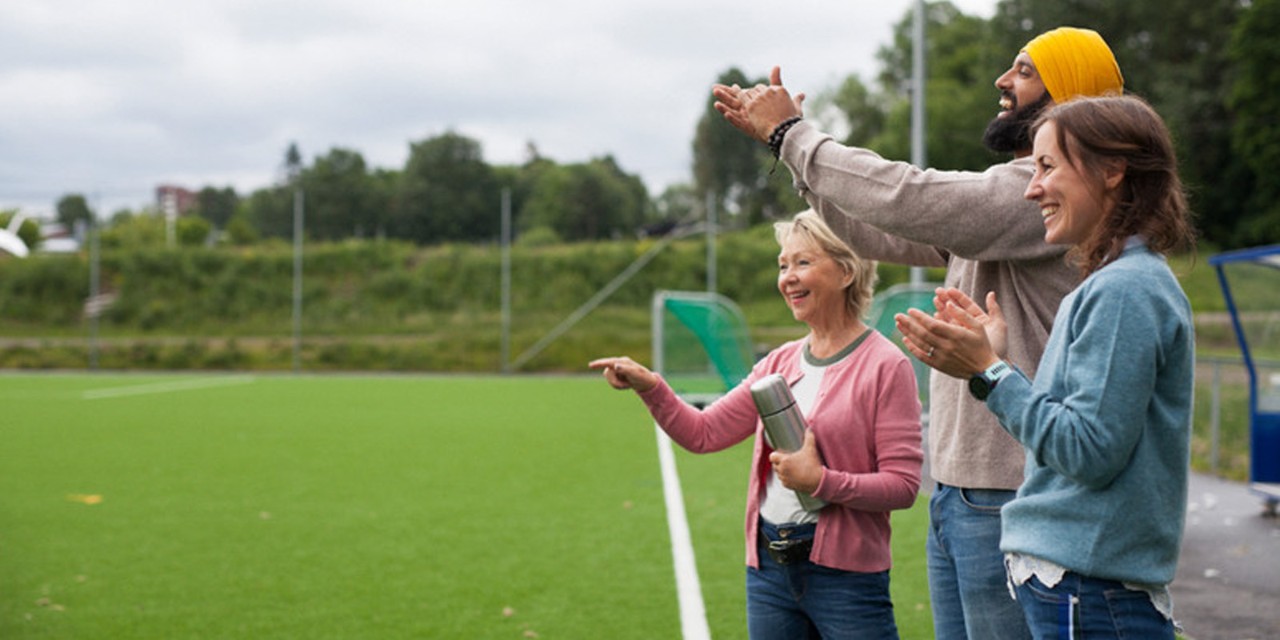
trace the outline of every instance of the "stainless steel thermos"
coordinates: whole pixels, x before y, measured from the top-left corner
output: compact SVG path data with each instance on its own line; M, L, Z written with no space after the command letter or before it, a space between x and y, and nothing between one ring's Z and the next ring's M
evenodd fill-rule
M764 426L766 438L770 446L776 450L789 453L798 450L803 446L805 430L807 426L785 379L779 374L770 374L753 383L749 388ZM803 492L795 491L804 509L811 511L815 511L825 506L826 502Z

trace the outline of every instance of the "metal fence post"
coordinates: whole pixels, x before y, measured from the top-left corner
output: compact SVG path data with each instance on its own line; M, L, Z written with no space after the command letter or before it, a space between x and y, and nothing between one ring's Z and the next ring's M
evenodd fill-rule
M1213 475L1217 476L1219 472L1219 455L1221 399L1221 361L1214 359L1213 364L1213 370L1211 394L1210 421L1210 437L1211 441L1210 462L1210 468Z

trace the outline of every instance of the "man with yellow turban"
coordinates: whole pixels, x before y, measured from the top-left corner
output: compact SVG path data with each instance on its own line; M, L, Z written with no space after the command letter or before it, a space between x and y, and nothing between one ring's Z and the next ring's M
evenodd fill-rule
M1049 104L1065 102L1079 96L1096 96L1122 93L1123 79L1119 68L1109 48L1100 35L1091 30L1064 27L1049 31L1031 40L1016 57L1013 66L995 82L1002 95L1001 105L1006 108L990 123L983 141L992 151L1025 155L1031 150L1030 125ZM1014 83L1026 74L1038 76L1040 82ZM1023 95L1016 95L1012 90L1016 85ZM1029 106L1024 109L1019 108L1024 102Z
M844 146L802 118L803 93L792 96L782 84L780 70L773 68L770 85L745 88L715 85L716 107L731 124L764 143L791 171L797 191L860 256L870 259L927 267L946 267L945 286L957 288L974 300L985 300L989 291L998 295L1008 328L1007 360L1033 377L1060 301L1078 282L1078 271L1065 262L1065 247L1048 245L1038 206L1022 197L1033 174L1030 126L1047 105L1078 97L1123 93L1123 77L1110 49L1100 35L1091 30L1067 27L1047 31L1029 42L995 83L1000 95L1000 108L983 137L992 150L1013 154L1014 159L979 172L925 170L906 163L887 161L868 149ZM935 633L938 639L1002 640L1031 638L1021 610L1008 591L1000 542L1002 506L1012 499L1023 480L1024 448L1003 430L993 414L970 393L970 382L933 371L930 379L929 462L933 480L927 550Z

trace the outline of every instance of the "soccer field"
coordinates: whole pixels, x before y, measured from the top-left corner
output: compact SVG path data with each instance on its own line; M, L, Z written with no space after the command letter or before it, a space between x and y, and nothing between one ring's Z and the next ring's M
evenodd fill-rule
M679 638L680 618L654 430L639 400L590 377L130 375L2 374L0 389L0 638ZM744 638L742 516L750 449L744 445L708 456L676 455L711 634L716 638ZM895 515L894 599L904 638L931 637L922 553L925 518L923 498L914 509Z

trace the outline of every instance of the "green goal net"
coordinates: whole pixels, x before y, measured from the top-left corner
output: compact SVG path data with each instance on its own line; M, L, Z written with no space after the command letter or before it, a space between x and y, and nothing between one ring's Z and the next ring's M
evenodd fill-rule
M686 396L717 395L733 387L748 375L755 360L746 321L739 307L726 297L712 293L676 291L659 291L654 295L652 309L653 368L662 375L676 392Z
M713 293L678 291L659 291L654 295L652 309L653 366L678 393L693 401L710 399L730 389L747 376L756 359L746 320L738 306L726 297ZM896 285L876 295L868 315L868 324L902 347L901 335L896 331L893 316L917 307L933 314L934 283ZM927 420L929 400L929 367L913 358L920 397Z
M901 333L897 331L894 316L914 308L933 314L935 310L933 300L937 284L927 283L894 285L876 295L873 300L868 316L868 325L875 329L905 350ZM910 360L914 368L926 425L929 413L929 388L930 368L912 356Z

